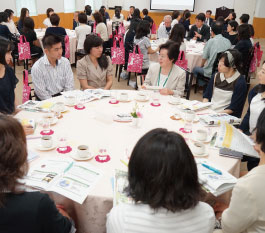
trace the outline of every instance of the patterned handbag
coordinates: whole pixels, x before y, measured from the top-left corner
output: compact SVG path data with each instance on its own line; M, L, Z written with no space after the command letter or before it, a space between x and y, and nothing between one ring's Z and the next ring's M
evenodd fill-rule
M178 59L175 64L180 67L186 70L187 70L188 66L188 62L185 58L185 53L184 51L180 51L178 57Z
M129 54L128 64L127 71L132 72L140 73L142 72L143 60L143 54L142 54L138 45L137 44L134 48L133 52ZM136 47L138 47L138 54L136 53L135 52Z
M151 34L156 34L156 26L155 22L153 22L151 30Z
M111 49L111 54L112 64L125 64L125 50L124 45L123 38L118 36L114 36L113 45L113 47ZM119 42L119 47L116 46L117 42Z
M18 44L18 50L19 56L19 60L22 60L31 59L30 45L27 41L24 35L21 35L20 38L20 42ZM24 43L23 41L24 38Z
M31 88L28 84L28 70L24 70L23 73L23 90L22 103L24 103L30 99L31 89Z
M94 22L93 29L93 33L96 33L96 22Z
M65 58L68 58L69 60L70 56L70 46L69 37L67 34L64 38L65 48Z
M125 33L125 28L123 23L121 23L118 28L118 35L124 35Z

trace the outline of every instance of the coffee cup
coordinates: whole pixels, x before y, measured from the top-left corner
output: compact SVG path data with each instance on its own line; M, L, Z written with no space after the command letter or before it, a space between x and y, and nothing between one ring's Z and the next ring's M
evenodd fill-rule
M192 150L194 154L198 155L202 155L206 153L205 152L206 149L204 144L200 142L195 142L193 145L193 150Z
M195 132L195 139L201 141L206 141L207 137L207 131L203 129L197 129Z
M141 101L144 101L146 99L146 95L143 93L138 93L137 95L137 99Z
M77 152L77 156L81 158L85 158L89 157L89 147L85 145L80 145L79 147L78 145Z
M170 97L170 100L172 104L176 104L180 103L181 99L180 101L180 96L176 95L174 95Z
M120 96L120 100L123 101L127 101L128 99L128 94L124 92L125 93L121 93Z
M43 118L49 121L49 122L51 125L54 121L54 117L55 119L54 113L48 113L44 114Z
M51 148L53 144L53 142L52 137L48 135L45 135L41 137L41 146L44 148Z
M67 96L66 98L65 96L66 102L66 104L70 106L74 106L76 104L76 100L75 96Z

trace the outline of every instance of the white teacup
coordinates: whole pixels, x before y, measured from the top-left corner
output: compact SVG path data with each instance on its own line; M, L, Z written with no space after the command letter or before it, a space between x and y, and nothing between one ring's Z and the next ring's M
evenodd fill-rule
M75 96L67 96L65 97L66 103L66 104L70 106L74 106L76 104L76 100Z
M128 95L129 94L124 92L120 94L120 100L123 101L127 101L129 97Z
M89 157L90 152L89 151L89 147L85 145L80 145L79 147L78 145L77 152L77 156L81 158L85 158Z
M176 95L174 95L170 97L170 100L172 104L176 104L180 103L181 99L180 96Z
M53 144L53 142L52 137L48 135L45 135L41 137L41 146L44 148L51 148Z
M146 98L146 94L141 92L137 94L137 99L141 101L144 101Z
M43 115L43 118L49 121L50 125L51 124L53 123L55 118L54 113L50 112L52 113L47 113Z
M196 140L202 141L206 141L207 139L207 131L203 129L197 129L195 132L195 136Z
M205 154L205 151L206 149L204 144L200 142L194 142L193 146L192 144L193 149L193 153L197 155L201 155Z

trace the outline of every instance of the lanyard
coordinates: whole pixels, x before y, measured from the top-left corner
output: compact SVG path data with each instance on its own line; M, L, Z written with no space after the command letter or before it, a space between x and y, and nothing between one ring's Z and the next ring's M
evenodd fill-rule
M173 66L172 66L167 78L166 79L163 85L164 88L166 84L171 73ZM160 84L160 78L161 70L161 66L159 72L159 77L157 83L158 87Z

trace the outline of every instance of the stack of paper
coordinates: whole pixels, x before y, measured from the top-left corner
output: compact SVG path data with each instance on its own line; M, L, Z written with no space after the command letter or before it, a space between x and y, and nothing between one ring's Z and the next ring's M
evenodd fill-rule
M204 123L208 125L219 125L223 122L225 122L231 124L237 125L241 123L241 119L230 115L225 113L215 113L217 114L202 115L200 116L200 120Z
M193 101L189 101L185 102L182 106L182 109L188 109L194 111L199 111L210 107L212 104L211 102L207 102L205 103L195 100Z

